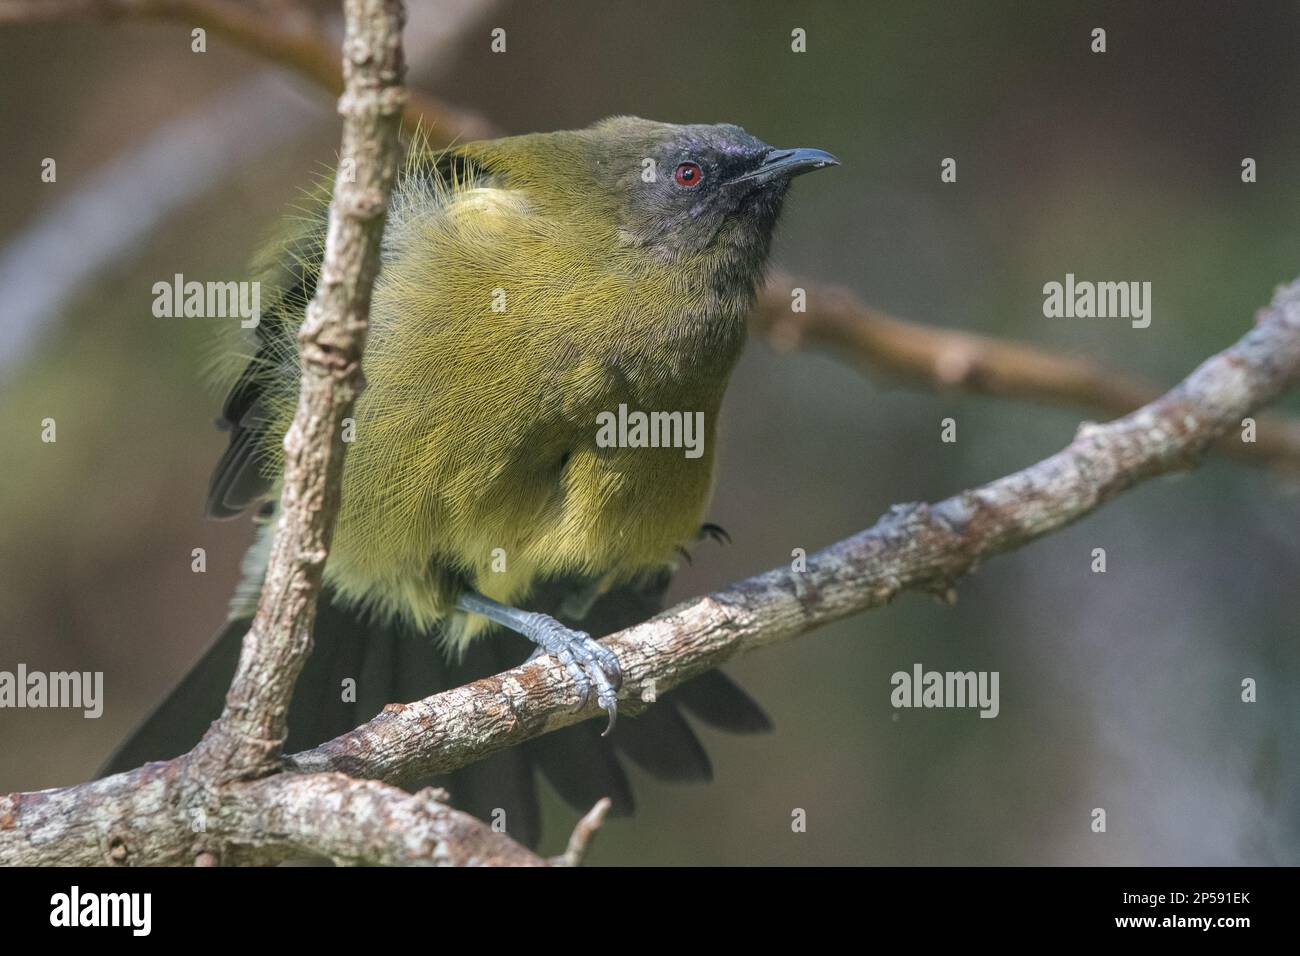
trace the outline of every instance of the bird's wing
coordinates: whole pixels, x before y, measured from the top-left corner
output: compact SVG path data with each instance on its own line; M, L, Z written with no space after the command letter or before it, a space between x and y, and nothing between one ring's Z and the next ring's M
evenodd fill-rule
M204 513L218 519L233 518L265 499L272 487L278 445L270 431L277 426L277 410L285 408L297 391L298 371L297 331L316 289L328 223L329 180L323 177L279 234L257 259L256 268L261 286L262 315L255 329L252 355L226 396L218 426L229 433L229 442L210 479ZM417 134L394 189L395 202L413 204L424 209L445 205L489 181L478 165L458 149L435 151Z
M314 295L320 264L325 211L319 200L301 218L293 221L289 233L273 244L258 268L264 312L254 330L253 354L226 396L217 426L229 432L229 442L211 477L204 513L218 519L234 518L265 498L273 485L274 444L267 432L275 425L275 404L296 388L298 366L296 336L310 298Z

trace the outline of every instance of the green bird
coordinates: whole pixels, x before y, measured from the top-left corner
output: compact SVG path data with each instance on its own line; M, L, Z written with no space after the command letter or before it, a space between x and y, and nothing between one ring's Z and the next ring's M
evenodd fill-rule
M822 149L775 149L734 125L674 125L617 116L581 130L516 136L435 151L415 139L390 204L364 362L368 387L358 401L313 653L296 689L287 747L308 747L350 729L393 700L412 700L520 662L516 633L566 666L583 706L593 695L609 716L605 739L587 722L492 757L444 780L458 805L481 816L504 809L509 832L532 845L539 836L534 767L580 810L609 795L617 812L631 812L632 799L617 753L668 779L708 779L709 761L677 707L732 732L752 732L769 726L759 707L717 671L687 683L614 731L620 674L614 655L591 636L627 627L657 611L676 559L702 536L712 487L716 421L791 178L838 162ZM314 291L324 246L328 193L324 187L262 263L262 314L250 360L231 388L221 416L230 440L211 480L206 511L219 519L258 509L262 522L226 627L204 659L112 760L109 773L184 752L218 714L261 585L278 496L282 438L295 409L299 372L295 334ZM339 691L349 678L357 683L356 701Z

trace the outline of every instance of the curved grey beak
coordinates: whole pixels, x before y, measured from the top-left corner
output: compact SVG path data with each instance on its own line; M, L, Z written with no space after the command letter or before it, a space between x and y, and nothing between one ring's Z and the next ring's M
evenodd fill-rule
M754 182L760 185L779 179L786 179L819 169L839 165L838 160L831 154L823 150L812 148L800 148L782 149L774 148L767 153L757 168L741 176L729 181L727 185L744 182Z

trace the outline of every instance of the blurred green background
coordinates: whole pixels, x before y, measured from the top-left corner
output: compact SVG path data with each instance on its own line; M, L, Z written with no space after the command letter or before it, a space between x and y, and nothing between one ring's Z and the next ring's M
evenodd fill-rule
M773 255L777 268L850 287L871 304L923 322L1027 340L1170 384L1243 333L1276 284L1300 276L1300 69L1297 4L1049 3L508 2L413 2L409 30L413 81L516 132L581 126L616 112L680 122L736 122L771 143L829 148L843 167L796 184ZM717 776L710 787L661 785L633 770L639 815L607 825L593 862L671 864L1211 864L1300 862L1297 501L1294 485L1260 469L1214 459L1192 475L1147 483L1081 524L983 567L950 610L918 595L727 666L770 709L776 732L744 740L702 730ZM338 123L327 95L210 35L207 54L193 54L184 24L87 21L1 29L0 297L0 668L103 670L108 704L99 721L66 711L0 711L0 790L39 789L83 781L200 653L222 618L251 526L201 518L207 475L226 441L212 426L221 399L205 385L214 332L206 320L153 318L151 285L171 278L240 279L258 243L338 145ZM702 546L673 587L677 599L705 592L861 530L896 501L933 500L1031 463L1069 443L1082 412L899 388L820 354L779 353L752 342L728 392L713 520L730 531L732 547ZM913 666L1001 672L1001 715L891 709L889 676ZM1155 318L1145 331L1116 320L1044 319L1041 286L1065 277L1152 282ZM574 815L550 800L547 847L560 846ZM958 159L958 183L940 183L940 159ZM507 29L507 53L489 53L489 30ZM1240 703L1242 678L1258 680L1259 703ZM1089 52L1092 27L1107 29L1108 53ZM1108 574L1090 573L1092 548L1107 549ZM1108 833L1090 832L1091 808L1107 809ZM956 418L958 442L940 443L939 421ZM1240 161L1256 158L1259 182L1241 183ZM208 573L191 573L192 548L207 549ZM58 443L40 442L43 418L57 419ZM57 183L39 181L44 157L58 160ZM790 52L792 28L807 30L808 52ZM793 808L807 811L807 832L791 832Z

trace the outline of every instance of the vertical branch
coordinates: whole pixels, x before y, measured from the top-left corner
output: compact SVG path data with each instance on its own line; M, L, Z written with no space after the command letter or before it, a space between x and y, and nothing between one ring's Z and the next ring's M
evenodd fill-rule
M344 91L338 104L344 123L340 165L335 180L324 255L316 290L298 337L301 354L301 386L296 413L284 440L285 462L278 521L262 594L222 716L198 750L217 757L233 775L250 777L272 772L278 765L294 684L310 652L316 605L339 501L345 450L341 430L365 384L360 364L366 339L371 291L380 266L380 248L388 200L398 164L398 130L405 99L401 32L405 12L400 0L345 0L346 32L343 49Z

